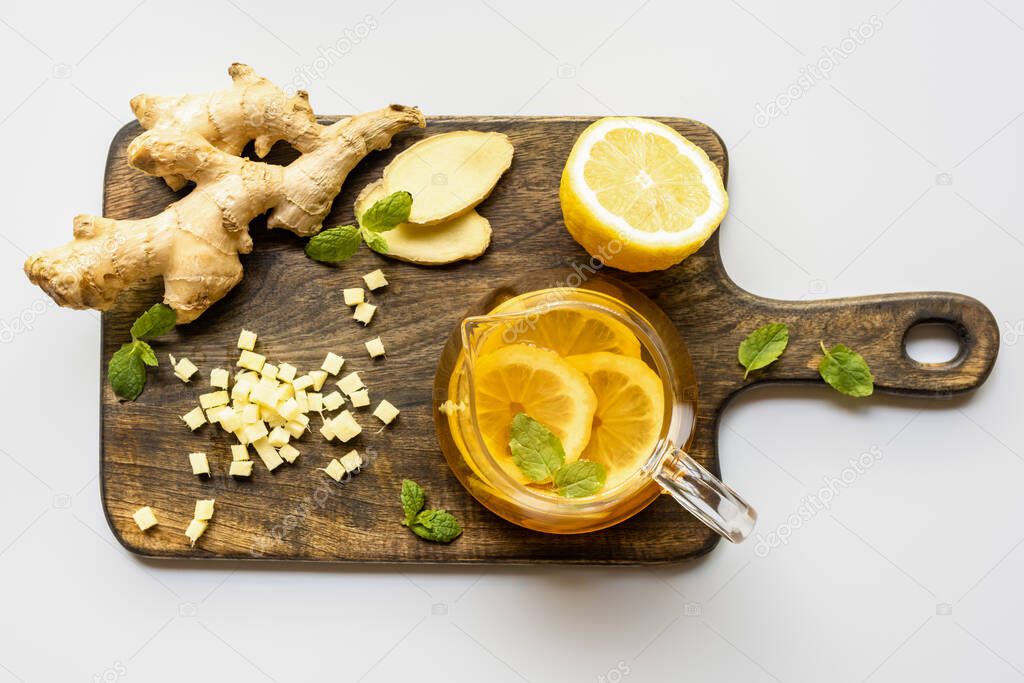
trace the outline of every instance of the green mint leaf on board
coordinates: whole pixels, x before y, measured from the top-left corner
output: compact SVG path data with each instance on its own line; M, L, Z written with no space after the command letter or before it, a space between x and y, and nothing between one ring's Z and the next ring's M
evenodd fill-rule
M462 529L454 516L443 510L424 510L417 515L409 528L418 536L429 541L443 543L449 543L462 533Z
M152 348L146 341L136 340L133 345L136 347L135 352L140 358L144 364L153 367L157 367L158 361L155 353Z
M789 336L788 326L783 323L769 323L752 332L740 345L738 351L738 361L746 370L744 378L752 371L760 369L770 364L779 358L785 350L788 344Z
M827 350L822 341L821 348L824 355L818 367L819 373L827 383L841 393L854 397L865 397L873 394L873 377L868 365L862 356L844 345L838 344Z
M402 481L401 497L400 495L403 510L405 517L403 524L407 526L411 524L423 508L425 503L425 494L421 486L413 481L406 479Z
M108 364L108 376L114 393L120 398L134 401L141 394L146 382L146 370L144 362L139 351L138 342L131 342L123 345L111 358Z
M409 217L412 205L412 195L405 191L398 191L374 203L359 219L360 226L369 231L378 232L390 230L407 221Z
M361 242L359 229L353 226L340 226L323 230L308 241L305 247L305 252L308 257L317 261L329 263L335 263L347 260L355 254Z
M576 498L595 494L603 488L606 480L606 469L599 463L587 460L580 460L561 467L555 472L553 482L556 489L561 496L568 498Z
M135 321L131 328L132 339L144 340L165 334L173 329L176 323L176 315L175 311L161 302L152 306Z
M514 462L528 479L533 482L543 482L549 480L564 463L565 455L561 442L547 427L524 413L518 413L512 420L510 445Z
M363 229L362 233L362 237L370 248L377 253L386 254L388 253L388 245L386 239L379 233Z

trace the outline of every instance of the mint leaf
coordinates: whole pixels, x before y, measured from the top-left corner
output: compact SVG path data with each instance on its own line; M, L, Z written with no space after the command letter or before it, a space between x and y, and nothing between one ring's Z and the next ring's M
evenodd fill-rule
M401 497L400 496L405 518L403 524L407 526L412 524L418 513L423 509L425 502L425 494L421 486L413 481L406 479L402 481Z
M157 367L158 361L154 351L148 343L144 341L136 340L134 344L136 348L135 352L140 358L144 364L153 367Z
M559 468L554 474L553 485L561 496L569 498L574 498L592 495L598 492L604 486L606 479L606 471L603 465L594 461L580 460Z
M366 231L379 232L390 230L407 221L409 217L412 205L412 195L405 191L399 191L375 202L359 219L360 224Z
M172 330L176 323L176 312L162 302L154 305L136 319L131 328L132 339L143 340L162 335Z
M388 253L388 245L386 239L378 233L363 229L362 232L362 237L370 248L377 253L386 254Z
M854 397L865 397L873 394L873 377L868 365L862 356L844 345L838 344L827 350L824 343L820 342L821 348L824 356L818 366L819 374L827 383L841 393Z
M323 230L308 241L305 247L305 253L311 259L322 262L333 263L344 261L354 255L358 249L361 240L359 229L353 226L340 226Z
M138 344L143 342L134 342L125 344L113 355L108 363L108 377L114 392L118 397L133 401L141 394L146 382L146 370Z
M750 372L767 366L779 358L788 345L789 335L788 325L782 323L769 323L752 332L740 345L738 351L738 361L746 370L744 378L748 376Z
M462 533L462 529L454 516L443 510L424 510L417 515L409 528L418 536L429 541L443 543L449 543Z
M561 442L547 427L524 413L519 413L512 419L510 446L514 462L528 479L533 482L543 482L549 480L564 463L565 455Z

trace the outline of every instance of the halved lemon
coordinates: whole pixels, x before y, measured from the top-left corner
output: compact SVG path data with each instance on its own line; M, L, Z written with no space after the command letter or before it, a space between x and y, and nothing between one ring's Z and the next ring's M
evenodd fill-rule
M728 198L719 169L702 149L665 124L641 117L607 117L594 122L580 135L573 147L562 175L560 193L564 221L570 233L591 255L614 267L631 272L642 272L663 269L679 262L700 248L723 220L728 206Z
M550 429L562 441L566 463L577 460L589 441L597 399L586 378L579 370L552 351L526 345L510 345L481 357L476 362L473 372L477 420L487 448L507 473L520 483L530 483L513 461L509 444L512 419L519 412L525 413Z
M608 315L592 310L579 308L553 307L547 310L517 319L499 322L493 328L488 330L476 352L481 355L510 344L529 344L551 350L564 357L602 351L639 358L641 354L641 345L637 337L627 326ZM516 307L504 305L496 309L496 313L512 312Z
M567 360L585 375L596 396L597 405L593 418L590 439L581 457L601 463L607 470L606 487L611 488L633 475L652 452L661 435L664 412L663 384L657 373L641 360L602 352L571 357Z

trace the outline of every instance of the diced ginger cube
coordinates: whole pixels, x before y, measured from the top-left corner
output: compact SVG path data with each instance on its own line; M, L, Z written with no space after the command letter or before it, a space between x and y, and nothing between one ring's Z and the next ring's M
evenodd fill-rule
M344 363L344 358L332 352L328 352L322 364L321 369L331 375L337 375Z
M243 370L236 372L235 382L246 382L254 386L261 378L258 372L250 370Z
M373 358L381 357L385 355L385 349L380 336L364 343L364 345L370 357Z
M238 460L236 461L232 461L229 468L229 475L235 477L250 477L252 473L254 462L250 460Z
M386 425L390 424L399 414L400 411L392 404L386 400L382 400L373 413L373 415L382 421Z
M345 288L343 291L343 297L345 305L354 306L365 302L364 292L363 288Z
M308 418L306 418L306 424L297 420L286 423L283 428L291 437L296 439L300 438L305 434L308 423ZM299 417L305 417L304 415Z
M362 276L367 287L372 291L374 291L389 284L389 283L381 269L377 269Z
M145 531L157 525L158 521L153 510L150 506L145 506L133 512L133 519L141 531Z
M308 408L307 412L313 411L314 412L322 412L323 408L323 395L318 392L311 392L306 395L307 404Z
M340 458L340 462L348 473L352 473L358 470L362 466L363 462L362 458L356 450L352 450Z
M173 364L174 374L185 383L189 382L191 377L198 371L198 367L187 358L182 358Z
M196 501L194 515L194 519L202 521L208 521L212 518L214 511L215 499L202 499Z
M260 417L259 406L252 404L248 404L243 407L240 412L243 424L247 425L260 422Z
M286 430L279 426L271 431L267 439L270 445L276 448L279 448L287 444L290 439L290 435Z
M337 391L333 391L329 394L323 396L322 403L324 408L330 411L334 411L344 404L345 400L343 396Z
M272 471L278 467L283 461L278 452L269 442L265 437L252 442L253 447L268 470Z
M278 403L277 388L277 384L275 380L262 379L253 389L250 393L250 401L265 406L274 406Z
M349 411L344 410L331 420L331 428L337 438L343 443L347 442L361 433L362 429Z
M345 376L337 382L337 386L347 395L350 395L356 391L363 388L364 385L358 373L354 371Z
M277 379L278 375L278 368L276 365L269 363L265 363L260 371L261 376L266 379L272 380Z
M205 415L202 408L198 406L181 417L181 418L188 426L193 431L207 422Z
M300 454L300 452L290 444L284 444L279 450L279 454L284 460L290 464L294 463L297 458Z
M202 394L199 397L200 404L204 409L208 409L223 406L228 404L230 399L228 392L224 390Z
M375 305L367 303L360 303L355 308L353 316L353 319L366 325L368 325L371 321L377 308Z
M336 436L333 430L331 425L331 421L325 421L319 430L322 436L328 441L332 441Z
M231 393L231 399L239 401L248 401L253 387L252 382L239 380L235 384L232 388Z
M282 363L278 366L277 379L286 382L291 382L295 377L297 373L297 368L289 363Z
M250 458L246 445L242 444L235 444L230 446L232 457L232 461L248 461Z
M283 402L295 396L295 391L292 385L287 383L282 383L277 386L275 397L278 404Z
M196 543L206 530L208 525L207 521L192 519L185 531L185 535L189 538L191 546L195 546Z
M202 452L189 453L189 459L193 475L210 475L210 469L208 459L206 453Z
M352 393L349 397L352 403L353 407L365 407L370 405L370 399L368 389L364 389Z
M332 459L326 468L319 468L337 482L340 482L342 478L346 473L344 466L336 459Z
M315 391L320 391L324 385L328 377L328 373L323 370L317 370L309 373L309 376L314 380L311 388Z
M221 368L216 368L211 371L210 382L211 386L215 388L226 389L228 388L230 378L230 374L228 370Z
M217 417L220 424L223 429L228 432L234 432L243 427L243 423L240 415L235 410L227 406L220 408Z
M262 355L249 350L243 350L240 355L237 361L237 366L256 372L260 372L267 359Z
M294 420L297 415L301 414L301 408L298 402L295 398L290 398L277 406L277 411L281 416L287 420Z
M309 373L300 377L297 377L291 384L294 390L305 390L313 386L316 380Z
M265 424L261 421L257 421L246 425L243 429L241 433L245 443L251 443L255 445L256 441L263 439L268 436L269 433Z
M249 351L253 351L257 340L257 333L243 329L240 334L237 344L237 348Z

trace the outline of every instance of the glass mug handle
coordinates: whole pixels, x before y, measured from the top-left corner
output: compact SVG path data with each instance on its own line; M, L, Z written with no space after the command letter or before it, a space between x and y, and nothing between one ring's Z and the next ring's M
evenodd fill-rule
M653 471L653 479L669 492L676 501L706 525L735 544L745 539L753 530L757 516L756 511L728 486L717 478L681 449L676 449L665 456Z

